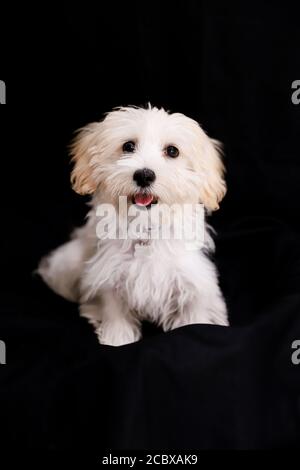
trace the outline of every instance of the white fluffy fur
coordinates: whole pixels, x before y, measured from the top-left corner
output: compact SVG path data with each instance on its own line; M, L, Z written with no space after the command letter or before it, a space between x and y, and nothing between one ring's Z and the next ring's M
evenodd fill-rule
M91 209L85 226L75 231L71 240L43 259L39 267L39 272L47 284L56 292L69 300L79 301L81 314L94 324L100 343L117 346L139 340L141 336L140 321L147 319L162 326L165 331L185 325L199 323L228 325L226 307L218 285L216 268L205 253L214 246L207 229L204 248L197 251L186 251L184 240L153 240L145 245L136 240L98 240L96 233L96 207L102 203L111 203L118 207L118 196L128 196L129 200L139 189L132 176L136 169L149 168L156 172L156 180L151 186L151 191L160 203L170 204L203 203L208 211L216 209L225 192L225 187L218 143L210 139L195 121L179 113L172 114L150 106L146 109L131 107L118 109L108 114L102 122L92 124L80 131L72 147L74 166L72 181L74 189L81 194L93 194ZM173 159L164 156L165 146L173 144L180 148L179 158ZM123 155L122 144L133 139L137 144L136 153Z

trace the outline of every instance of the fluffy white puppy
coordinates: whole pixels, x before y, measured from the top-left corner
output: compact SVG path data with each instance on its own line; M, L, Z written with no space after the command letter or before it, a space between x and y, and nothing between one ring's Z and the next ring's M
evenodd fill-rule
M216 268L206 254L215 247L204 223L204 243L197 250L187 249L186 240L173 237L150 239L151 227L147 228L148 239L127 235L125 240L119 236L109 237L97 233L98 216L97 207L113 207L120 217L113 223L118 226L123 219L129 216L130 208L139 207L144 218L161 206L173 207L172 211L158 223L158 227L172 225L178 216L178 209L188 204L192 205L202 203L208 212L216 210L226 191L218 142L210 139L195 121L179 113L170 114L163 110L150 106L146 109L133 107L119 108L106 115L103 121L90 124L79 132L72 146L72 154L74 166L71 178L74 190L81 194L92 194L91 208L86 225L75 231L71 240L54 251L41 262L38 271L44 280L53 290L67 299L80 302L80 311L95 327L100 343L117 346L137 341L141 338L141 320L146 319L161 325L165 331L186 325L200 323L228 325L226 307L218 283ZM126 198L127 208L120 213L120 197Z

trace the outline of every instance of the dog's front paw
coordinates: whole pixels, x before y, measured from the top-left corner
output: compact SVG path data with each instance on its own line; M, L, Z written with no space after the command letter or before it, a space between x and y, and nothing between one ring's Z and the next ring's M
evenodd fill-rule
M204 303L202 298L197 302L188 304L183 310L180 315L174 315L173 317L166 319L168 320L163 326L164 330L166 331L193 324L210 324L224 326L229 326L226 304L221 296L216 296L213 298L209 298Z
M96 332L99 342L102 344L113 346L120 346L132 343L138 341L141 337L141 331L137 326L127 322L123 321L119 321L117 322L104 322L97 328Z

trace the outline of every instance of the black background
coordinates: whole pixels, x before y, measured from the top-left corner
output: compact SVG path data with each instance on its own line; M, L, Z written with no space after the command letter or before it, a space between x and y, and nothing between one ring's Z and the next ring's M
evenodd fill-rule
M0 338L7 343L7 366L0 366L0 408L2 443L8 446L46 449L113 448L157 449L268 448L298 447L300 443L300 367L291 363L291 342L300 338L300 267L299 220L300 157L299 153L300 107L291 103L292 82L300 78L300 6L295 2L227 2L188 0L184 2L62 3L58 6L18 6L3 15L1 33L1 79L7 83L7 105L1 107L1 288ZM146 325L144 341L118 349L98 345L92 330L77 314L77 307L57 297L32 275L40 257L66 239L73 227L83 222L86 200L71 192L69 181L70 168L67 147L75 130L90 121L97 120L114 106L131 104L144 105L149 101L155 105L182 112L199 121L207 132L224 143L228 191L219 211L210 220L218 230L216 261L221 275L221 284L227 300L232 328L189 326L164 335Z

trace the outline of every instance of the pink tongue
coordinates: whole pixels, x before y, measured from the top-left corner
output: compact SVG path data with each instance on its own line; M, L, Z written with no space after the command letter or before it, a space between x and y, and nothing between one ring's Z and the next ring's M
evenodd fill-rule
M139 193L140 194L135 195L134 200L135 204L142 206L148 206L153 200L153 196L151 195L147 195Z

